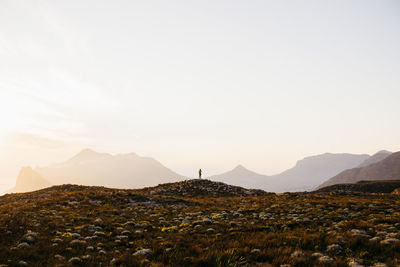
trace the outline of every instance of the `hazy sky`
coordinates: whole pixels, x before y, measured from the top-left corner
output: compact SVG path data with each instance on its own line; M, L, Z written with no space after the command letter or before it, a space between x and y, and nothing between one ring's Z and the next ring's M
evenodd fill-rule
M264 174L273 174L294 165L297 159L310 155L329 152L373 153L381 149L400 151L400 1L394 1L187 1L31 1L1 0L0 5L0 176L0 187L14 184L20 165L42 165L65 160L86 146L102 152L120 153L131 152L156 158L165 165L182 174L195 176L198 168L202 167L207 175L229 170L239 163Z

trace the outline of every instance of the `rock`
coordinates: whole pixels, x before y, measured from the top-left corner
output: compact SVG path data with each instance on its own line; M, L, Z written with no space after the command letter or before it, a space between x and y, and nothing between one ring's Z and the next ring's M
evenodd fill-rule
M340 245L336 244L332 244L333 245L329 245L327 248L326 252L329 253L334 254L338 254L342 251L342 247Z
M212 228L208 228L207 231L209 233L214 233L215 231L216 230Z
M387 235L387 232L383 231L380 231L376 233L377 236L384 237Z
M81 237L81 235L77 233L74 233L70 236L74 239L77 239Z
M319 257L318 261L322 263L323 264L331 264L333 263L333 259L328 256L321 256L323 257Z
M92 232L96 231L96 226L92 225L87 225L89 226L85 226L85 229L90 232Z
M139 250L137 252L133 253L133 256L151 256L153 253L151 249L143 249Z
M348 261L348 266L351 267L364 267L364 265L363 265L356 259L353 258Z
M102 224L103 222L104 221L100 218L98 218L93 222L97 224Z
M36 242L35 241L38 234L34 232L29 232L24 235L24 240L30 243Z
M73 257L71 258L70 258L68 262L74 265L78 265L83 261L78 257Z
M131 221L127 221L127 223L126 221L124 225L127 226L135 226L135 223Z
M58 254L54 255L54 258L59 261L65 261L65 257L62 256Z
M374 237L368 240L371 242L374 243L378 243L383 240L381 239L383 238L381 238L377 236L375 237Z
M354 237L367 238L371 238L371 236L367 234L364 230L354 229L352 229L351 232Z
M391 194L398 195L400 195L400 188L398 188L394 190Z
M130 231L126 230L124 231L120 234L127 236L128 236L132 233Z
M119 266L123 263L121 261L115 258L114 258L110 261L110 265L113 266Z
M398 233L388 233L386 237L389 238L396 238L396 239L400 237L400 234Z
M388 266L384 263L382 263L378 262L374 264L373 267L386 267Z
M129 238L128 236L124 235L117 235L115 238L118 240L125 240Z
M256 254L260 252L260 249L252 249L251 252L252 253Z
M305 255L302 251L298 250L297 250L295 251L291 254L292 259L293 258L300 258L305 256Z
M30 247L30 245L28 243L24 242L21 243L16 246L20 249L24 249Z
M208 218L204 218L202 221L203 223L207 224L211 224L214 222L212 220Z
M81 259L85 260L89 260L91 257L91 255L85 255L81 257L83 258Z
M316 252L311 255L311 256L315 258L319 258L325 255L321 254L323 253Z
M383 245L387 245L396 244L400 242L400 240L395 238L388 238L386 239L381 241L380 244Z
M28 266L28 263L22 260L18 262L17 266Z
M103 237L105 236L105 233L100 231L96 231L94 234L94 236Z

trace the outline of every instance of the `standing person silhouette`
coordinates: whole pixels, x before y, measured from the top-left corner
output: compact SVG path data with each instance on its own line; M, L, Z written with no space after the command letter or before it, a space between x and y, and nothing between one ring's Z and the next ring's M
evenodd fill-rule
M199 170L199 179L201 179L202 174L202 170L200 168Z

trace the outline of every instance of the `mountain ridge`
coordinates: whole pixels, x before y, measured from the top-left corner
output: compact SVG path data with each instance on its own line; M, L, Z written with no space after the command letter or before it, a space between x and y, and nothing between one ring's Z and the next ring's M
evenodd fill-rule
M32 189L40 189L51 185L70 184L79 184L91 186L102 186L126 188L141 188L147 186L154 186L161 183L179 181L188 178L176 173L163 165L158 161L150 157L142 157L134 153L112 155L108 153L100 153L90 149L83 149L75 155L63 162L57 163L44 167L31 168L29 169L48 183L38 181L38 185ZM27 180L19 175L16 182L19 188L25 188L20 184ZM26 191L32 191L29 186ZM14 186L11 191L16 189Z
M366 154L334 153L324 153L322 154L309 156L297 161L294 166L278 174L272 175L266 175L257 173L250 170L239 164L234 169L218 175L210 176L209 179L215 181L219 181L239 186L255 188L273 192L296 191L304 191L313 189L329 177L333 176L344 170L357 166L370 157Z
M384 159L391 154L392 154L392 152L384 150L382 150L377 152L367 159L362 163L358 166L356 167L364 167L374 163L376 163Z
M53 164L46 167L37 167L34 171L52 185L67 184L76 184L125 188L141 188L166 183L182 181L188 178L173 171L151 157L141 157L135 153L119 154L100 153L87 148L63 162ZM327 153L309 156L297 161L293 167L274 175L266 175L255 172L240 164L226 172L208 177L208 179L247 188L260 189L271 192L300 191L310 191L320 185L330 177L333 177L346 170L354 168L368 162L378 161L380 157L386 156L390 151L380 151L372 156L364 154L336 153Z
M396 152L391 154L384 159L375 163L368 165L364 167L358 167L346 170L331 178L319 185L317 189L336 184L355 183L362 180L391 180L400 179L400 152Z

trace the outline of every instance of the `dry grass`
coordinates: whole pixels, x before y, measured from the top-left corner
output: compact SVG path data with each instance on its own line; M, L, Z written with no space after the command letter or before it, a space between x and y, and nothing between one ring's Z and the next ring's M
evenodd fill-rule
M320 194L263 194L249 195L237 194L214 196L197 188L188 189L196 192L175 192L175 195L149 190L117 190L98 187L83 187L66 185L25 194L13 194L0 197L0 264L15 266L22 260L33 266L70 266L68 259L80 256L83 266L175 266L279 266L284 263L293 266L324 266L312 253L319 252L334 260L325 266L346 266L351 257L369 266L379 261L393 267L400 262L400 243L386 245L368 240L376 236L400 238L400 197L391 195L360 194L356 196ZM38 233L34 241L27 241L31 245L24 249L17 248L18 244L25 241L26 235L30 231ZM152 249L152 255L141 257L132 254L141 249ZM105 234L91 240L86 238L95 235L91 225ZM326 251L331 244L339 244L341 248L338 252ZM356 236L353 229L365 231L365 236ZM73 239L82 240L85 244L70 244ZM120 236L124 230L130 231L126 238ZM135 224L126 225L129 220ZM81 236L72 237L76 233ZM86 248L93 247L93 251Z

